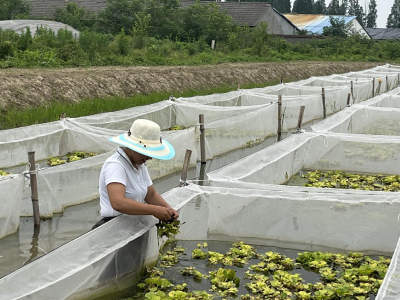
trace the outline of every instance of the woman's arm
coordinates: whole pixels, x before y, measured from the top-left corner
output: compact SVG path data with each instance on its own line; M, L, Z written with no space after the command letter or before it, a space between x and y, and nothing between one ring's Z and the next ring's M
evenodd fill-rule
M111 205L113 209L122 213L132 215L152 215L157 218L163 221L168 221L176 212L171 208L169 206L161 196L159 196L168 206L161 205L155 204L160 200L156 200L155 203L151 202L144 203L140 203L134 200L125 197L125 186L120 183L111 183L107 185L107 189ZM150 198L153 199L154 195ZM146 201L148 194L145 199Z
M179 215L177 211L172 208L171 207L156 190L154 186L152 185L148 187L148 189L147 194L145 198L145 202L153 205L165 207L172 210L173 211L174 219L178 218Z

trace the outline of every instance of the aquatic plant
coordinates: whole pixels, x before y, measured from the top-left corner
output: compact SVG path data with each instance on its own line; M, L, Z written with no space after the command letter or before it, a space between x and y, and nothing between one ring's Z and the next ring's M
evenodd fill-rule
M5 176L11 174L11 173L6 172L2 170L0 170L0 176Z
M160 221L156 224L158 236L160 237L164 237L170 238L174 235L178 234L181 225L179 220L176 219L172 221L163 222L165 221Z
M304 185L308 187L329 188L354 189L361 190L377 191L398 192L400 189L400 175L389 175L385 176L381 174L373 174L367 175L347 173L342 171L330 171L324 172L317 170L313 170L301 176L309 181Z

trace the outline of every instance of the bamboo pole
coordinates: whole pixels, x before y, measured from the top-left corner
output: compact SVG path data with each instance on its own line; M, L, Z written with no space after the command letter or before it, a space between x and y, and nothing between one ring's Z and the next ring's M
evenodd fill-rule
M351 95L349 92L347 100L347 105L345 106L349 107L351 106L350 103Z
M205 143L205 137L204 120L204 115L202 114L199 115L200 133L200 141L201 159L201 163L204 164L206 163Z
M37 180L37 176L35 172L35 165L36 167L35 160L35 153L33 150L32 152L28 152L28 156L30 167L30 176L31 194L31 198L33 207L34 225L36 227L40 227L40 221L39 202L38 195Z
M326 89L322 88L322 96L323 112L323 117L325 120L326 116L326 111L325 96L325 90Z
M188 149L187 148L185 155L183 167L180 181L180 185L178 186L182 187L188 184L186 182L187 178L187 174L189 166L191 155L192 151Z
M277 135L278 135L277 139L278 143L281 139L281 134L282 130L281 125L281 118L282 102L282 95L278 95L278 130Z
M298 120L297 127L297 131L299 132L301 131L301 127L304 113L305 107L306 106L301 106L300 109Z

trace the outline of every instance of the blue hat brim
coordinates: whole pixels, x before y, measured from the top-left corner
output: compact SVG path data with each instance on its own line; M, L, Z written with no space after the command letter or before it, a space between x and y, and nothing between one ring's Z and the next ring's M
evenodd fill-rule
M116 137L109 138L110 141L126 147L134 151L152 158L163 160L168 160L172 159L175 155L175 151L172 145L166 140L162 140L162 145L155 147L145 147L141 144L137 143L127 139L127 133L120 135Z

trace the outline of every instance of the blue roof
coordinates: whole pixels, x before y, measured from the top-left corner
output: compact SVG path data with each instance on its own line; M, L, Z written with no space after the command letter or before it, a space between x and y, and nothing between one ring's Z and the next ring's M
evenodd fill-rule
M329 27L331 26L330 17L327 15L289 15L285 14L286 17L300 29L304 29L314 34L319 34L319 35L323 33L323 28L327 26ZM338 19L345 20L345 25L357 18L354 16L330 16Z

